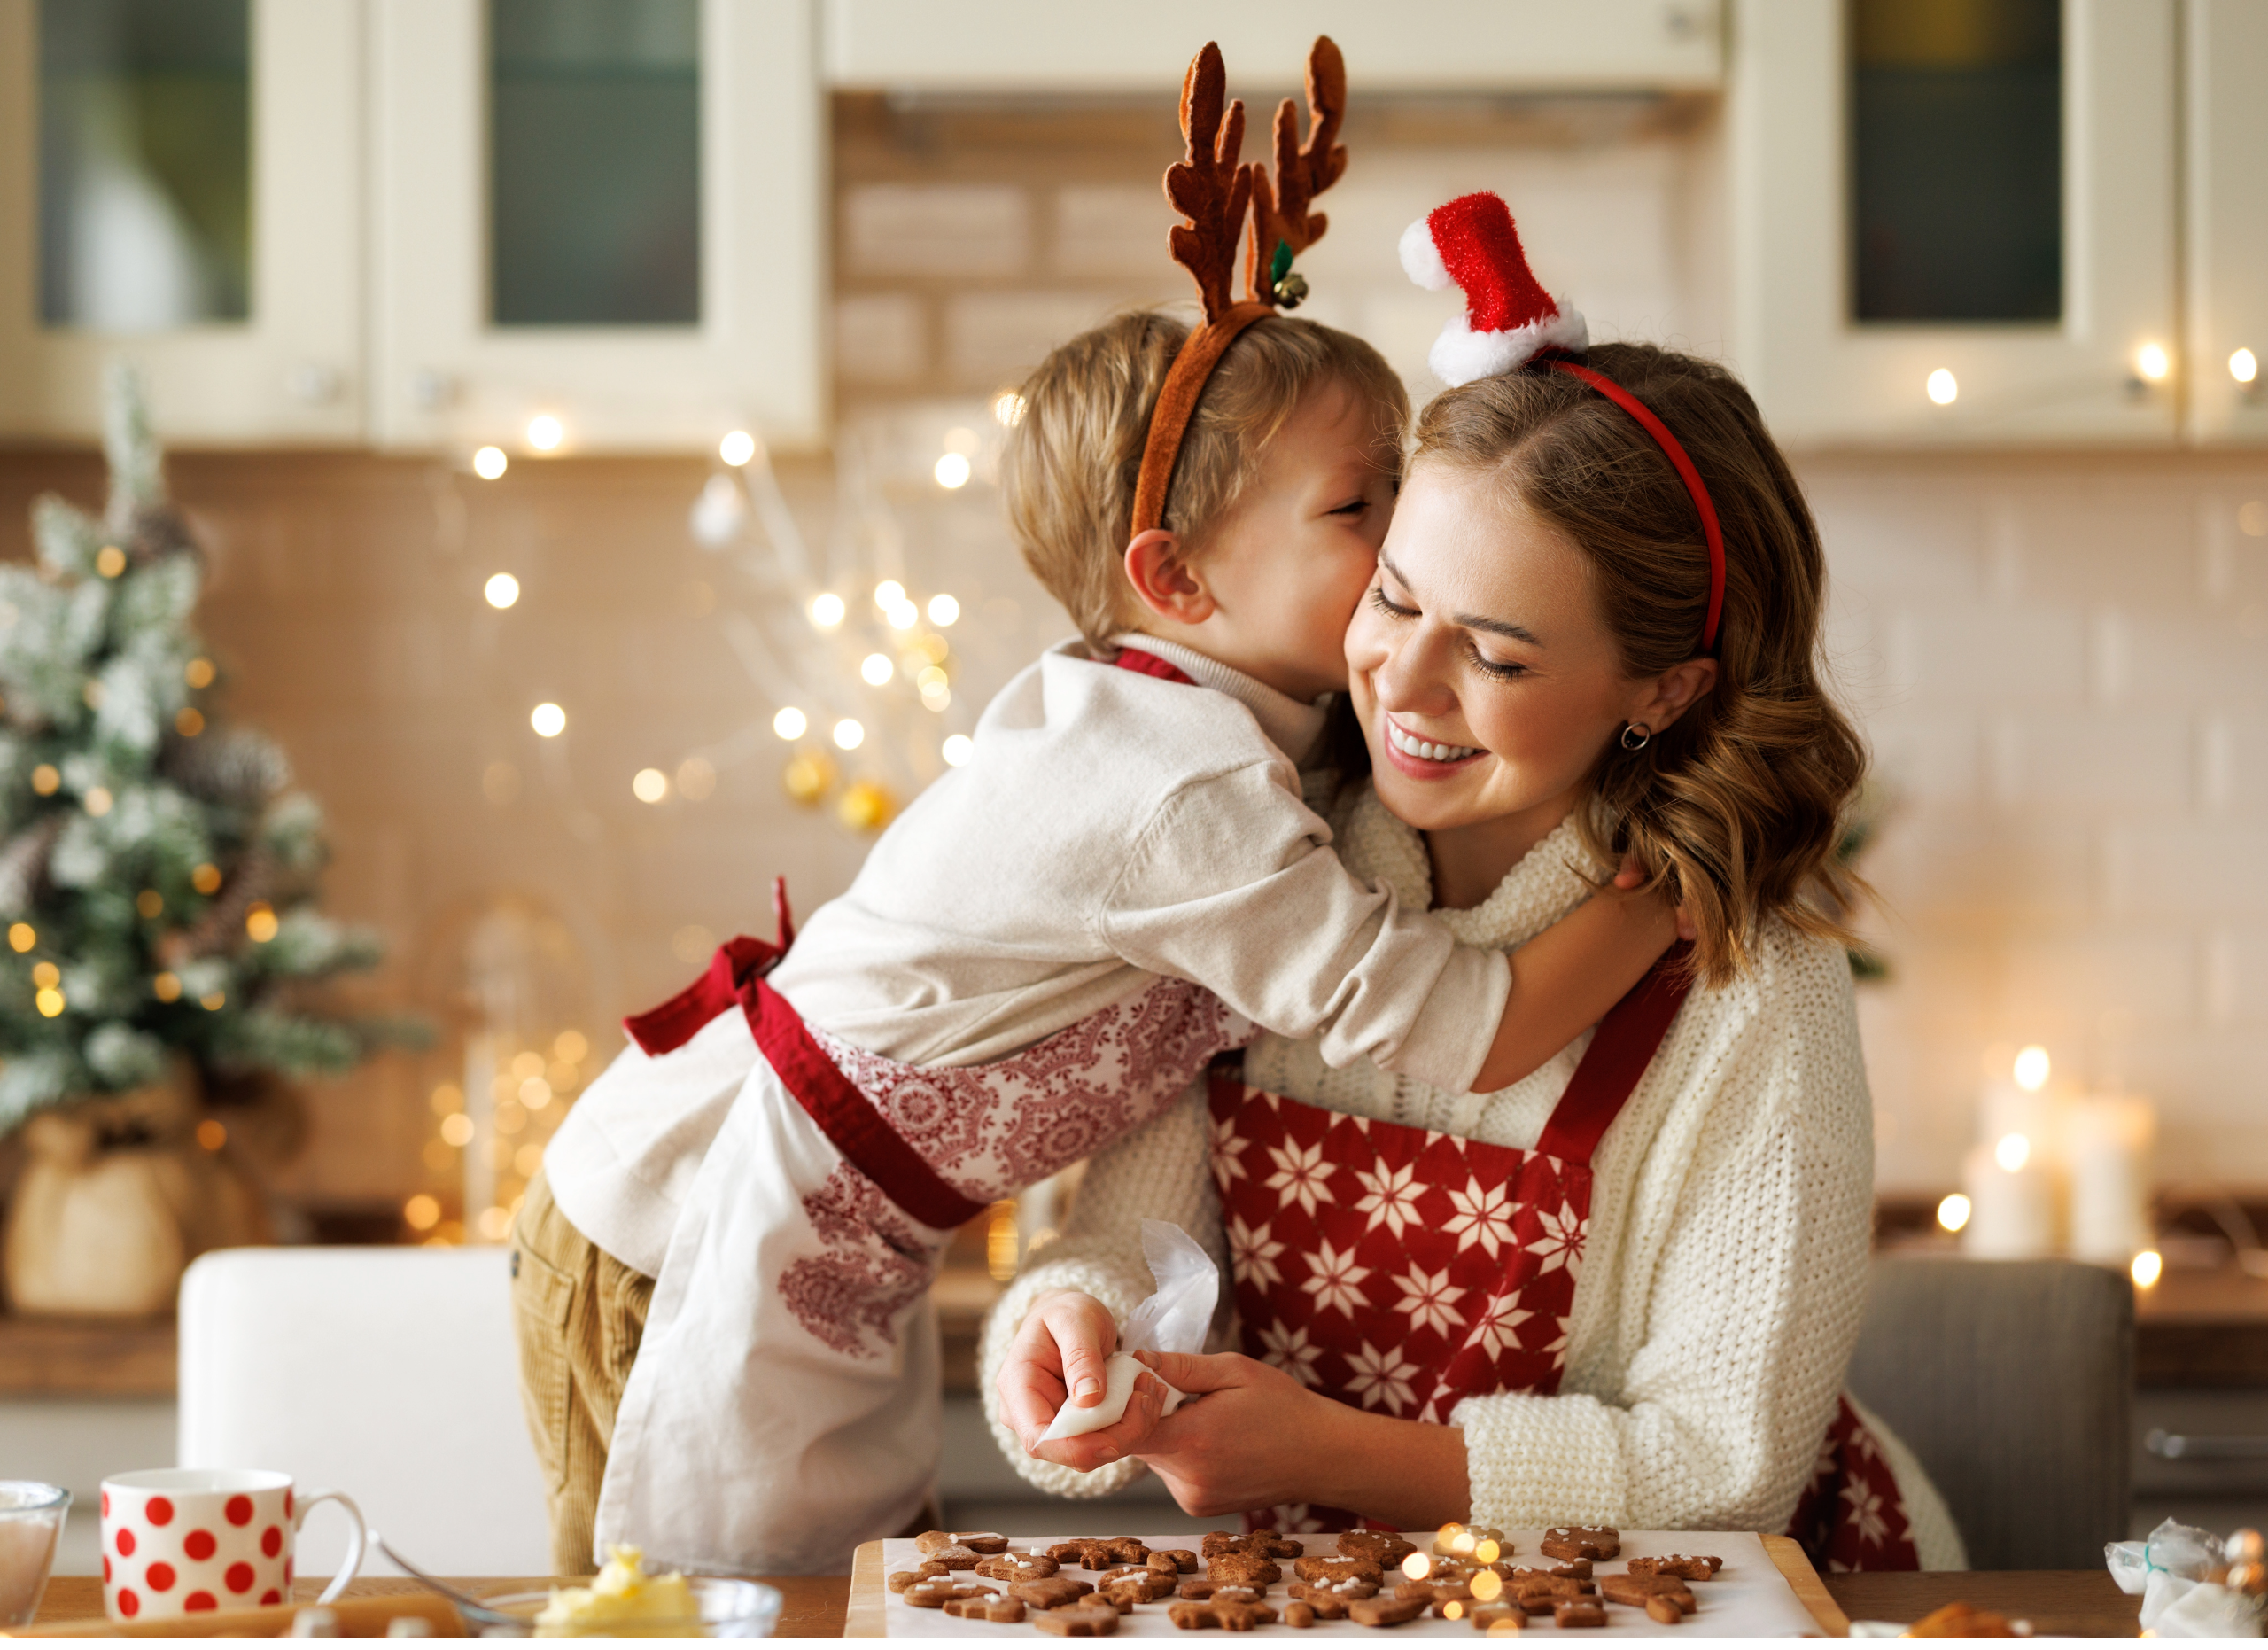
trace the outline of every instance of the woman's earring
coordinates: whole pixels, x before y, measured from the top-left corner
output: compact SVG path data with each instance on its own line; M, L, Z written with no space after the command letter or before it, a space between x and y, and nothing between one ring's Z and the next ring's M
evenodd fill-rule
M1651 730L1643 724L1627 723L1619 735L1620 746L1627 751L1635 751L1644 749L1651 741Z

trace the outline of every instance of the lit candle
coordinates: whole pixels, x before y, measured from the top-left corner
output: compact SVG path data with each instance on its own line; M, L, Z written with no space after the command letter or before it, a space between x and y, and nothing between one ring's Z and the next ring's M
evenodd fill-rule
M2046 1092L2051 1066L2046 1050L2033 1045L2018 1053L2010 1079L1988 1085L1982 1107L1983 1138L1964 1160L1964 1190L1969 1201L1969 1217L1961 1234L1964 1252L1979 1258L2031 1258L2052 1254L2056 1247L2055 1210L2050 1158L2052 1107Z

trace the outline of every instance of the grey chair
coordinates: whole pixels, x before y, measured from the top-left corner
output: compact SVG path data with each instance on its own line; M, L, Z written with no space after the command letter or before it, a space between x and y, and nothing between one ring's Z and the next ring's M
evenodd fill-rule
M1911 1448L1949 1506L1977 1569L2095 1569L2102 1563L2101 1545L2127 1534L2135 1334L2132 1285L2122 1273L2066 1260L1998 1262L1891 1257L1874 1263L1867 1315L1848 1374L1848 1388Z

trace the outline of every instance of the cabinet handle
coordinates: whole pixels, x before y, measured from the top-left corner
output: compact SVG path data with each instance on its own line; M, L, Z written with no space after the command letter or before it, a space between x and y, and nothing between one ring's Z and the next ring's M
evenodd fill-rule
M2148 1452L2167 1460L2225 1460L2268 1459L2268 1436L2190 1436L2153 1428L2145 1436L2144 1447Z

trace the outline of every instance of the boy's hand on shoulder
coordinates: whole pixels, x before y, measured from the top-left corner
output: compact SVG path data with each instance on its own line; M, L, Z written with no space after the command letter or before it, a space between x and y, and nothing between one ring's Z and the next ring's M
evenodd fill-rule
M1153 1376L1138 1379L1123 1416L1113 1426L1077 1436L1039 1442L1067 1401L1088 1408L1101 1401L1107 1390L1106 1362L1115 1349L1116 1325L1104 1304L1080 1291L1055 1290L1039 1296L1020 1326L997 1381L1002 1419L1015 1431L1029 1455L1084 1472L1093 1471L1130 1453L1158 1421L1166 1392Z

